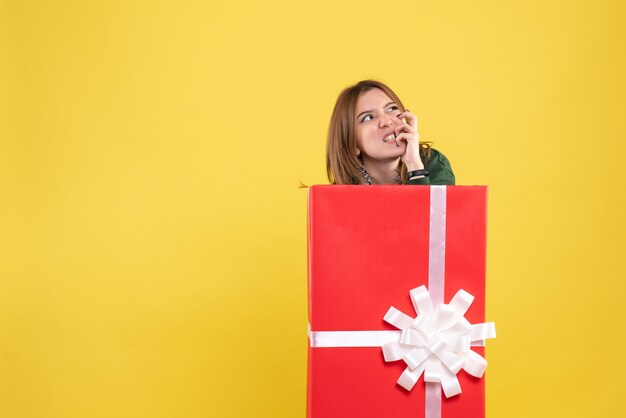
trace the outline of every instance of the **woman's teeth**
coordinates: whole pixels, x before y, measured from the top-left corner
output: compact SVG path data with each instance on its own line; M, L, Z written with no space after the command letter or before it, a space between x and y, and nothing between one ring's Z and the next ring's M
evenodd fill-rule
M395 140L396 137L395 134L391 134L389 135L382 140L385 142L387 142Z

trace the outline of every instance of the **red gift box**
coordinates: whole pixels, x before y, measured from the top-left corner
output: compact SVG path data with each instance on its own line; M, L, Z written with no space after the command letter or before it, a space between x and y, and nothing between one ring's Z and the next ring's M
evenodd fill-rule
M431 223L443 221L445 250L442 254L443 302L448 303L460 288L474 296L474 301L464 316L472 324L484 322L485 300L486 186L334 186L314 186L309 189L308 247L309 309L309 327L313 333L331 331L399 331L382 319L391 305L414 318L416 312L409 296L410 290L429 283L429 264L432 260ZM353 417L418 418L425 417L425 383L423 375L409 392L395 382L407 367L402 361L386 362L380 347L311 347L311 334L308 361L307 418ZM442 418L458 417L481 418L485 416L484 397L485 378L474 377L462 370L456 374L463 392L450 398L442 396L440 409ZM431 199L434 189L443 194L444 208L433 209ZM471 347L474 352L484 356L484 347Z

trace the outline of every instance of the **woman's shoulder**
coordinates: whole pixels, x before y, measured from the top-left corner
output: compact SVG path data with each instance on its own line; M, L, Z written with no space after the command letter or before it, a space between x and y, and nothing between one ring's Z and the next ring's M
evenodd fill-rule
M455 176L449 160L442 152L434 148L430 148L427 163L426 161L425 167L429 172L430 184L437 185L455 185Z
M429 164L450 165L450 163L447 157L440 151L432 147L428 149L428 158L427 165Z

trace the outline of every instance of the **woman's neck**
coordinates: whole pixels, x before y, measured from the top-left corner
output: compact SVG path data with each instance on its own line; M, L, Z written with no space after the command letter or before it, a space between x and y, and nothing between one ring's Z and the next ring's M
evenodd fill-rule
M375 184L397 184L397 180L399 175L398 170L400 158L387 161L370 160L363 156L363 165L368 174L373 178Z

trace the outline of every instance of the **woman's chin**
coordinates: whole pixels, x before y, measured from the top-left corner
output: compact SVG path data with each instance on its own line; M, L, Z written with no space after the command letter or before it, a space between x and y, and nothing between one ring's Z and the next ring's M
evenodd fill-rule
M403 145L402 144L399 148L394 142L393 146L386 147L383 151L382 149L381 155L383 155L386 157L392 158L396 158L400 157L404 154L405 150L405 146Z
M369 159L381 162L392 162L400 158L404 154L406 145L402 144L398 147L394 140L393 145L383 144L385 145L374 150L367 150L371 152L366 152L366 155L368 155Z
M382 162L393 162L398 160L404 154L401 152L384 152L386 153L381 153L375 157L373 158L376 160Z

